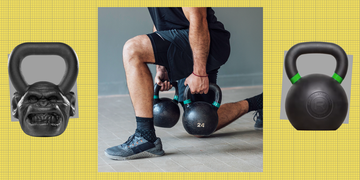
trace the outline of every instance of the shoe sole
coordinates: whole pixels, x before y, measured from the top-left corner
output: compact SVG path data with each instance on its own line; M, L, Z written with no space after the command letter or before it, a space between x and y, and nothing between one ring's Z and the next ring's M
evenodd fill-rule
M118 156L109 155L106 151L104 152L107 157L114 160L128 160L141 158L156 157L162 156L166 153L162 150L159 154L154 154L146 151L126 157Z

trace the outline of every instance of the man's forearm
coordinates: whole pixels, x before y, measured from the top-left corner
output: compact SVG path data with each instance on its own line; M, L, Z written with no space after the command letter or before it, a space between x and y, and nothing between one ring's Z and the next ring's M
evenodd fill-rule
M189 40L190 44L193 54L194 65L193 68L194 73L200 75L205 75L206 73L206 65L209 52L210 44L210 34L208 29L208 25L207 21L206 16L191 16L190 19L189 36Z

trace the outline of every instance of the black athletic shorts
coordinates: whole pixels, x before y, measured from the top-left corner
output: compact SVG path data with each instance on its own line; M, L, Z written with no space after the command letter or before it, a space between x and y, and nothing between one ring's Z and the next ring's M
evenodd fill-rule
M183 102L183 92L185 89L184 82L187 77L193 72L193 62L192 53L188 39L187 35L183 33L178 33L179 30L176 31L178 34L175 33L171 30L167 31L159 31L146 35L150 38L152 45L153 49L155 58L155 64L163 66L167 69L171 81L178 81L179 95L179 102ZM209 82L216 83L217 75L220 65L216 65L213 58L209 56L207 67L207 72L209 76ZM214 100L214 93L210 92L205 95L192 95L193 102L198 100L205 101L212 103ZM173 42L168 41L167 39L171 39ZM170 35L173 38L169 38Z

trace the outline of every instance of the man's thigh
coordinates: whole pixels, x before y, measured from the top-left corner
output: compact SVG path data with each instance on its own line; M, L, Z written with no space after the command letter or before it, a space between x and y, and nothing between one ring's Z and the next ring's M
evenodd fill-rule
M167 68L168 70L169 66L167 55L168 49L171 43L171 42L168 41L164 39L155 32L154 33L148 34L147 35L151 42L152 46L152 48L155 60L155 64L163 66Z
M165 66L169 74L170 81L175 81L183 78L188 76L192 71L193 66L192 51L188 39L187 35L183 33L177 33L179 34L173 33L182 30L168 30L164 31L157 31L148 35L151 41L153 47L155 58L155 64Z

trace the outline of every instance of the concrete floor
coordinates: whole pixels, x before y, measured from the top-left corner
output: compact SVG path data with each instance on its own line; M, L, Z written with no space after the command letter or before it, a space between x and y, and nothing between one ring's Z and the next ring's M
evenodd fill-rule
M98 171L101 172L263 172L263 136L262 131L254 131L253 111L243 116L228 126L216 132L208 138L197 138L188 134L183 127L182 122L182 113L179 121L172 129L155 127L157 136L161 138L165 155L161 157L148 158L125 161L116 161L108 158L103 154L106 148L121 144L127 140L129 136L135 132L136 124L134 112L129 95L120 95L116 96L103 96L98 99L99 110L98 153ZM222 88L223 98L222 104L239 100L254 96L262 92L262 86L254 86L250 87ZM167 97L172 98L174 91L160 93L160 97Z

